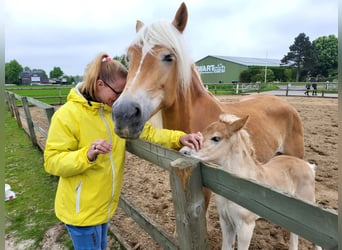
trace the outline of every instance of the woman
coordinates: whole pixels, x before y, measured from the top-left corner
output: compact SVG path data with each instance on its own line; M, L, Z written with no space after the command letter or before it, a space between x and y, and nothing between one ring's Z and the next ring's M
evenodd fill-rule
M125 140L117 136L114 131L114 126L111 116L111 107L123 90L126 83L127 71L125 67L117 61L111 59L107 54L103 53L88 65L84 77L84 81L71 90L67 98L67 102L55 112L52 118L44 152L44 167L46 172L60 177L55 198L55 214L65 224L72 239L75 249L105 249L107 244L107 237L108 223L116 210L121 190L124 169L125 149ZM201 134L186 134L180 131L157 129L147 123L140 138L155 142L170 148L178 149L184 145L189 146L198 150L201 146Z

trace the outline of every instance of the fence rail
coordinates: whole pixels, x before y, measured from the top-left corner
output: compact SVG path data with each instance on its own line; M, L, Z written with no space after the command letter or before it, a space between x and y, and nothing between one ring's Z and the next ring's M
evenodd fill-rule
M57 87L53 86L39 87L28 88L20 87L16 86L18 87L6 87L6 91L13 93L18 92L25 91L27 94L27 91L34 93L31 97L38 100L58 100L55 104L61 105L65 102L67 95L62 93L69 90L72 87ZM37 95L38 92L40 92L40 95ZM44 95L41 94L44 93Z
M216 193L225 197L258 214L262 217L291 231L326 249L338 249L338 216L336 210L325 209L315 204L308 203L286 194L277 191L273 189L228 173L215 168L211 165L182 155L177 152L152 143L141 140L127 141L127 151L132 153L161 167L170 173L170 180L176 218L176 227L178 239L173 238L159 225L151 219L138 208L134 207L124 196L120 197L119 206L130 216L165 249L208 249L208 238L206 230L206 225L204 199L201 186L206 186ZM22 118L19 114L16 100L21 101L25 111L25 121L30 128L26 131L31 138L33 144L43 150L45 143L39 144L35 135L37 131L43 130L32 121L30 110L32 105L45 110L46 117L49 122L54 111L54 107L41 102L32 98L23 97L5 90L6 102L9 110L17 120L18 126L22 127ZM46 136L46 132L41 136Z
M204 84L206 88L214 94L223 94L227 93L232 94L243 94L249 92L262 92L262 86L265 86L269 84L257 83L239 83L229 84L232 85L228 88L221 87L225 85L214 83L210 83L208 84ZM306 83L302 82L296 83L270 83L271 85L276 86L279 93L284 93L280 95L291 96L296 91L298 96L300 94L297 93L302 92L300 95L305 96L304 92L306 91ZM318 96L326 97L328 93L334 92L332 93L337 93L338 87L338 83L317 82L317 90ZM313 90L312 86L310 90L311 91Z
M55 105L58 104L63 104L66 100L67 95L62 92L71 88L72 87L62 87L50 86L29 88L17 87L6 87L6 90L13 93L23 91L32 91L33 93L31 97L39 100L43 100ZM207 83L203 85L214 94L243 94L251 92L261 92L265 91L263 86L269 85L262 83L235 83L229 84ZM273 86L277 86L276 92L271 93L275 95L290 96L294 95L297 96L305 96L304 92L306 91L305 82L290 82L288 83L269 83ZM326 97L336 97L338 92L338 83L324 82L317 82L317 96ZM34 93L34 91L42 91L40 92L48 91L45 95Z

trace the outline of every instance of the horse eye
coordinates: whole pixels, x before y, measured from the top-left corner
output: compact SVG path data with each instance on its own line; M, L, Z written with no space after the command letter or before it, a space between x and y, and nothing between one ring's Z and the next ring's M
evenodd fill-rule
M170 62L172 62L174 57L174 55L172 54L168 54L164 56L163 61Z
M215 142L219 142L221 139L222 138L218 136L214 136L210 139Z

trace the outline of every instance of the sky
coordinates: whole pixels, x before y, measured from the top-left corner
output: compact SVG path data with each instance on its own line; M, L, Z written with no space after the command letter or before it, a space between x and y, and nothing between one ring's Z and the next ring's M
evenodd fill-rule
M126 53L127 48L135 37L135 28L136 20L140 20L147 24L159 20L169 20L171 23L182 1L176 0L171 1L151 0L99 0L95 1L83 0L61 0L57 1L43 0L5 0L5 63L15 59L23 67L27 66L32 69L43 69L48 74L55 67L60 67L65 75L83 75L85 67L100 53L105 52L112 56L120 56ZM284 1L272 0L185 0L189 15L187 26L184 32L184 39L191 57L195 62L209 55L252 57L259 58L282 59L289 51L289 47L300 33L304 33L309 37L311 42L321 36L333 35L338 36L338 0L288 0Z

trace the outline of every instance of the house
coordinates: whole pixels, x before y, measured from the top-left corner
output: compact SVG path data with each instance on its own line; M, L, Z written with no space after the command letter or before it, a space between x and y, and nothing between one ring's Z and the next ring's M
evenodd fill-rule
M21 72L20 77L21 86L22 85L26 85L43 84L47 84L49 83L49 79L46 77L42 71L38 70L31 71L29 70L30 71L25 71Z

